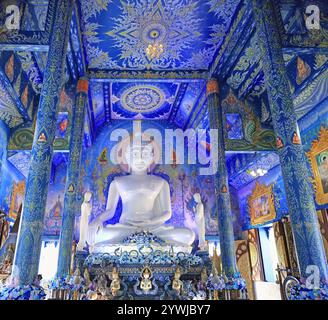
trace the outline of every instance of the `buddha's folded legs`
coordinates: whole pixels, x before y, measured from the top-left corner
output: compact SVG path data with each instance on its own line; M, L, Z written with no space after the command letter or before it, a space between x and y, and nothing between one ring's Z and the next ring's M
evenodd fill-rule
M191 245L195 239L195 235L193 231L186 228L175 228L171 226L162 226L147 228L138 228L134 226L131 226L118 223L114 225L108 225L104 228L96 235L95 242L98 245L113 244L117 244L122 243L124 239L139 231L148 231L152 233L159 238L165 241L169 244L173 244L185 246L186 245Z
M99 231L95 238L95 243L100 245L105 244L117 244L122 243L125 238L131 235L136 232L136 228L131 226L127 226L122 224L117 223L119 224L111 225L107 225L106 227Z
M168 228L167 230L163 228L164 229L156 230L151 231L154 235L170 244L175 244L185 246L187 243L187 245L191 245L194 241L195 239L195 235L193 231L189 229L185 228Z

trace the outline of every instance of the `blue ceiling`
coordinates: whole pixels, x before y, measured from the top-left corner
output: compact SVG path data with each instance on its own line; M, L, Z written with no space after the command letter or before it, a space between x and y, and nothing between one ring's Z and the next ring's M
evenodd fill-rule
M82 22L83 41L89 69L124 70L208 70L215 57L216 53L222 44L225 35L229 29L240 0L221 1L211 0L145 0L131 1L109 0L79 0ZM164 46L164 52L160 58L150 61L145 53L148 43L161 42Z
M206 111L205 80L212 73L232 88L240 100L248 99L254 106L265 94L265 84L255 31L255 24L250 0L126 0L78 0L72 18L66 68L66 82L69 78L74 83L80 76L90 75L89 123L85 126L92 134L99 131L104 125L112 120L143 119L164 120L183 128L194 125L204 127L209 126ZM2 76L0 109L0 117L6 121L10 127L15 128L32 119L36 109L32 100L34 91L38 96L41 89L43 71L47 56L46 52L18 52L3 51L1 58ZM296 110L300 118L309 111L309 106L314 106L326 97L328 54L310 51L304 52L293 52L289 51L284 54ZM286 33L296 33L304 31L304 21L297 4L298 0L281 0L281 11ZM25 29L42 29L46 0L41 3L26 7L23 19ZM164 44L164 54L159 58L149 62L145 53L146 46L153 41L158 41ZM206 77L192 77L198 70L205 70ZM189 77L177 77L178 73L186 71ZM151 72L157 76L150 80L148 76ZM115 72L121 72L114 78Z
M205 80L196 80L188 83L172 81L156 81L152 82L146 81L128 81L120 82L98 81L91 81L89 98L90 98L91 111L90 115L95 131L99 131L104 125L112 120L129 120L133 119L148 120L163 120L172 123L181 128L184 128L199 100L205 93Z
M155 83L144 83L146 82L128 83L117 82L111 84L111 115L112 119L159 119L164 120L168 119L170 113L178 92L180 84L178 83L163 83L159 82Z

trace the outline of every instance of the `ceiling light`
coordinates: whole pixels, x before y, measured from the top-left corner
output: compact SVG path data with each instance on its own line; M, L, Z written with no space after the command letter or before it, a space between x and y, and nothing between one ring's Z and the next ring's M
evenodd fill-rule
M146 54L149 61L150 59L150 61L155 59L159 59L160 57L164 52L164 48L163 44L159 43L152 43L154 44L149 44L147 48L146 49Z

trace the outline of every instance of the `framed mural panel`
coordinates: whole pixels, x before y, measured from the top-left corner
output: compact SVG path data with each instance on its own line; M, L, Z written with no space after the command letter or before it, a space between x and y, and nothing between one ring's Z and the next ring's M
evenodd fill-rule
M313 176L314 177L313 182L315 193L316 201L318 205L323 205L328 203L328 128L321 127L319 134L318 139L313 141L310 151L308 151L307 155L309 159L312 170Z
M251 221L251 224L254 225L262 224L271 220L275 219L276 215L274 204L274 195L272 190L273 186L272 184L268 186L256 182L255 188L253 189L252 193L249 197L248 202L249 209Z
M14 183L13 187L13 191L11 199L9 214L9 217L15 220L17 217L19 209L22 204L24 200L25 192L25 181L22 181L18 183Z

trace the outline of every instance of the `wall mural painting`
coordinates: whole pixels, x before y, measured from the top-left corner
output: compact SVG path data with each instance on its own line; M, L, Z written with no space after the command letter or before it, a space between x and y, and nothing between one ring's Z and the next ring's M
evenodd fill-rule
M40 93L39 90L41 80L39 76L39 72L36 66L31 53L27 54L21 52L3 51L0 54L0 67L2 71L0 76L2 81L2 86L4 90L4 98L2 102L4 108L1 109L0 116L8 125L11 129L24 123L23 119L32 119L35 113L38 101L38 97L34 95ZM13 105L10 106L9 101L13 101ZM9 93L9 99L5 96Z
M1 185L0 190L0 208L6 212L11 219L15 219L19 209L20 205L23 201L24 197L25 183L25 178L8 160L4 160L2 164L1 171L1 175L2 177L0 185Z
M25 191L25 180L23 180L18 183L15 183L14 181L10 206L9 217L13 219L14 221L17 218L20 208L22 205L24 201Z
M255 187L252 192L248 199L248 203L251 220L252 225L262 224L269 221L275 219L276 215L274 204L274 196L272 190L273 186L271 185L267 186L263 185L256 181Z
M243 230L251 229L255 227L257 228L269 223L281 220L281 218L288 214L288 210L286 196L283 179L282 178L280 164L270 170L265 175L254 180L247 185L238 190L238 194L240 211L240 224Z
M68 144L69 138L69 133L70 129L68 125L69 123L69 113L67 112L59 112L57 118L57 120L55 138L54 146L57 148L62 148L66 149L69 148L69 142Z
M261 122L261 115L259 110L261 106L250 105L251 102L238 100L232 90L226 86L223 86L222 91L222 106L225 117L223 117L224 125L228 129L224 131L226 146L227 151L267 150L275 150L275 136L272 128L265 125Z
M59 154L55 154L54 157L52 167L52 175L48 190L47 202L46 206L44 222L44 229L43 234L46 236L59 236L60 232L61 224L62 220L64 199L67 167L66 164L65 157Z
M177 125L183 128L186 124L189 118L193 116L192 112L198 104L205 90L205 83L204 79L199 81L193 81L189 83L188 84L184 95L179 106L179 108L176 115L175 122Z
M226 116L226 126L228 139L243 139L243 129L242 120L240 114L236 113L227 113Z
M190 228L196 230L196 225L194 221L194 210L195 204L193 198L193 194L197 192L201 194L202 200L205 207L206 219L206 232L207 236L218 237L218 229L216 215L216 203L214 195L214 182L212 176L198 176L198 168L194 165L173 164L159 164L153 170L153 174L159 175L169 182L171 192L172 208L173 215L168 224L172 224L177 227L181 227L185 226ZM122 129L122 121L116 125L114 121L110 126L104 128L97 138L93 146L84 152L82 168L82 176L83 192L90 190L93 194L93 209L92 213L93 217L98 215L105 210L108 189L115 176L127 174L120 166L114 165L111 161L110 151L116 142L111 142L109 138L112 131L117 125ZM142 121L142 130L146 130L149 128L155 128L161 131L165 128L161 124L152 122ZM117 210L113 218L107 222L113 224L119 221L121 210L121 205L120 201ZM125 122L123 128L132 133L132 126L131 122ZM79 222L79 216L76 220L77 227ZM76 227L75 233L78 238L78 232Z
M70 124L70 118L73 105L74 101L74 86L71 84L66 84L63 88L60 97L60 102L57 123L56 136L54 142L54 150L69 150L69 140L71 127ZM11 134L8 146L8 150L30 150L32 147L35 125L35 118L31 125L27 126L20 127Z
M323 127L319 131L318 139L313 141L310 151L308 151L307 155L309 159L312 170L313 176L313 182L315 193L316 202L320 205L328 204L328 129Z

